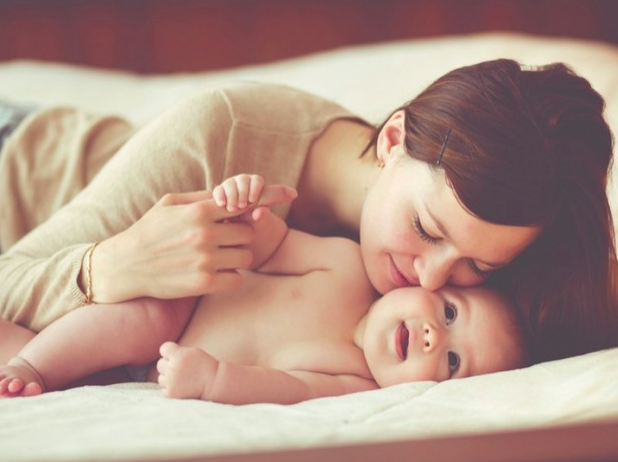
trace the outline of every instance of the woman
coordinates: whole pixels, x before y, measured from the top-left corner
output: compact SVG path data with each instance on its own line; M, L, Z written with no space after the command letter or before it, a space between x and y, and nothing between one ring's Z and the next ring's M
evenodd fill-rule
M559 64L537 69L523 69L513 61L499 60L451 71L406 105L394 112L378 130L331 103L286 87L254 84L231 86L197 96L181 104L136 133L119 119L93 118L78 111L56 109L33 114L14 131L3 149L0 166L2 197L20 200L2 202L0 274L2 317L38 331L63 314L87 302L114 302L144 296L175 298L233 288L241 282L234 270L250 265L251 254L237 247L252 240L251 230L241 224L219 223L206 193L225 178L239 172L260 172L268 183L284 183L298 187L299 200L276 209L291 226L315 233L359 236L369 279L381 294L401 285L420 285L433 290L447 283L468 286L494 280L513 296L524 315L540 359L565 356L614 345L618 317L613 279L615 252L605 184L612 157L612 137L602 115L604 102L586 81ZM25 174L33 170L47 177ZM273 204L286 198L272 197Z

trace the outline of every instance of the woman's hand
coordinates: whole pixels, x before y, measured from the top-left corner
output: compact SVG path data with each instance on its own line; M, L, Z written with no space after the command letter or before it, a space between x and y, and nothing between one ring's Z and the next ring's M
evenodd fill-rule
M125 231L100 243L92 255L91 269L93 301L100 303L118 302L144 296L168 299L202 295L235 288L242 284L242 277L236 270L250 267L253 259L252 252L239 247L252 243L255 234L251 225L244 222L230 222L229 218L245 213L246 209L231 211L217 205L209 192L198 192L166 195L139 220ZM290 188L280 185L264 186L258 206L268 206L292 201L296 194L290 194ZM85 272L82 268L82 286L86 279Z

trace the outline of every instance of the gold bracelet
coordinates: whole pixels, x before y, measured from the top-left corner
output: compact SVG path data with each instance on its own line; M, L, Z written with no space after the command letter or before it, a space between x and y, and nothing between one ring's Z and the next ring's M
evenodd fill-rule
M92 255L96 247L99 245L99 241L91 246L87 253L86 260L86 275L87 279L86 296L86 304L93 304L92 278L91 270L92 266Z

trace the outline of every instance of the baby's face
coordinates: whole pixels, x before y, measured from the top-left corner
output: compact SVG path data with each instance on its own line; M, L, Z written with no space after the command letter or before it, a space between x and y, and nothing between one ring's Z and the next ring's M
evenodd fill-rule
M406 382L427 380L439 381L488 373L515 368L520 365L521 353L510 328L506 328L511 318L509 308L500 296L484 288L465 288L445 287L433 293L420 287L407 287L389 292L374 304L367 316L363 345L364 352L369 368L380 388Z

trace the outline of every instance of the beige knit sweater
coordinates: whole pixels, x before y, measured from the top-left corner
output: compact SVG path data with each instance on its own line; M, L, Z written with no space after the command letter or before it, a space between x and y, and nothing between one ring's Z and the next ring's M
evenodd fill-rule
M121 232L137 220L166 193L211 189L227 177L242 172L263 174L268 183L297 184L310 144L333 119L351 115L338 105L295 89L271 84L241 83L204 92L182 102L138 131L120 118L94 116L72 108L57 108L40 111L28 117L9 138L0 157L0 240L3 250L0 260L0 316L39 331L64 314L82 305L86 299L77 283L83 257L91 244ZM275 211L285 217L290 206L282 206Z

